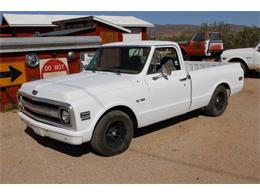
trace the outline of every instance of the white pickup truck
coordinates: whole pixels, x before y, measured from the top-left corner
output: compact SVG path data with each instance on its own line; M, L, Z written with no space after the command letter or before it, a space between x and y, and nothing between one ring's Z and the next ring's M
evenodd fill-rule
M117 43L105 44L98 50L90 63L83 72L71 75L30 82L23 84L17 95L20 109L19 116L37 134L71 144L78 145L89 141L95 152L105 156L110 156L121 153L127 149L131 141L134 130L161 121L198 109L202 108L207 115L218 116L224 112L228 103L228 97L240 91L244 84L243 71L239 64L227 64L216 62L200 62L184 61L179 47L175 42L155 41L144 41L133 43Z
M249 70L253 70L260 71L260 43L254 48L243 48L226 50L222 53L221 58L222 61L226 63L229 62L236 62L240 63L244 71L244 75L248 75L247 74Z

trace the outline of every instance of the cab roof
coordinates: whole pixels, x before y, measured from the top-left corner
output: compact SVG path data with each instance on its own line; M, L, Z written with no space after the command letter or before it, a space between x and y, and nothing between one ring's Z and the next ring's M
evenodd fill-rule
M172 45L177 46L177 43L169 41L160 41L153 40L149 41L143 41L127 42L118 42L110 43L102 45L102 47L117 46L161 46Z

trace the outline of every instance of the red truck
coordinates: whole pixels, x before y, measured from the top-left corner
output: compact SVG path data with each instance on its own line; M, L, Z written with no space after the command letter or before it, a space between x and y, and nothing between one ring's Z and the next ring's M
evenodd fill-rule
M193 58L194 59L213 58L219 58L220 56L223 51L223 41L221 40L221 36L219 32L200 32L195 34L191 40L189 41L180 42L178 43L182 51L184 57L187 59Z

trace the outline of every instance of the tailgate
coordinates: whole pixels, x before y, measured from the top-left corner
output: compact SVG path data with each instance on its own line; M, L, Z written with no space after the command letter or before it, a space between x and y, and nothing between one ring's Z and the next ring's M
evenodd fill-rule
M216 51L223 50L223 42L221 41L210 41L209 44L209 49L207 50L212 51Z

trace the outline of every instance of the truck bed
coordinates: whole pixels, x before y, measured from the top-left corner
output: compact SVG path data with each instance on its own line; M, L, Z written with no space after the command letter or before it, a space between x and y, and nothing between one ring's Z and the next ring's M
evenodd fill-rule
M192 88L192 102L190 110L194 110L202 107L208 104L212 95L218 84L222 84L223 83L227 84L230 91L230 96L240 91L243 85L243 80L238 78L242 78L243 72L239 63L234 63L212 62L188 61L184 61L185 66L188 71L191 78Z
M194 71L198 70L211 68L216 67L228 65L228 63L216 62L209 62L193 61L184 61L184 63L186 67L186 68L190 73L190 71Z

